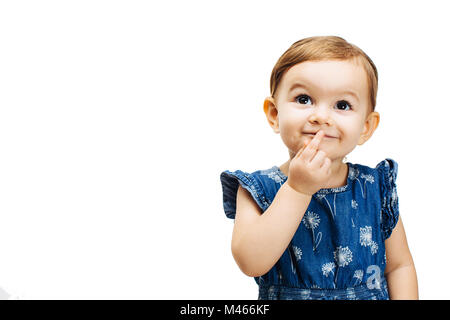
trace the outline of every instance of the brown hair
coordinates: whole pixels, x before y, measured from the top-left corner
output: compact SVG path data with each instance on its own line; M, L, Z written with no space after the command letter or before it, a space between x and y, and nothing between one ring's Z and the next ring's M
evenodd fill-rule
M316 36L302 39L292 44L288 50L279 58L272 71L270 82L271 97L274 97L279 84L284 74L291 67L299 63L307 61L333 60L339 60L358 59L361 63L366 72L367 76L369 92L369 96L372 112L375 108L378 85L378 73L375 65L368 55L364 53L361 49L340 37L334 36Z

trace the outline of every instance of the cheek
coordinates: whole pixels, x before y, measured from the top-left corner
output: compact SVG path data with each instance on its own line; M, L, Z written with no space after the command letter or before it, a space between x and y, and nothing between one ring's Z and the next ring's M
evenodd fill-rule
M284 111L279 113L279 122L280 126L284 127L284 130L289 131L299 131L304 125L308 116L308 114L302 110L296 110L292 108L288 109L286 107Z
M299 143L299 137L292 132L294 131L286 130L286 126L283 131L282 129L280 132L280 134L281 138L286 146L287 147L291 150L296 150Z
M297 137L296 131L298 131L296 128L295 121L293 121L288 117L286 117L280 116L278 120L279 124L280 136L286 146L287 147L291 150L295 148L295 141Z
M289 150L296 152L299 148L299 144L301 144L300 138L300 134L302 127L302 121L298 120L293 117L289 117L289 115L284 115L279 118L279 123L280 135L284 143Z
M345 131L344 135L345 141L348 141L349 143L353 143L359 139L359 133L360 131L355 128L349 128Z
M280 131L291 135L298 136L298 132L301 132L301 129L303 125L303 119L297 114L293 112L289 112L291 113L284 113L279 116L279 119Z
M345 119L348 121L342 121L340 124L341 131L344 138L348 141L353 141L351 142L357 141L364 128L364 127L360 119Z

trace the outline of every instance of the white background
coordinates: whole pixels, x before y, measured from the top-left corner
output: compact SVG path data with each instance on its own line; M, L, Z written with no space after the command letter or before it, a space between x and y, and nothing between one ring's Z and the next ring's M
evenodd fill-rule
M257 284L241 272L232 258L230 247L233 222L224 216L219 175L224 169L252 171L278 165L287 160L288 154L279 136L273 133L264 116L262 104L269 91L269 77L276 60L295 41L313 35L338 35L362 48L374 61L379 71L379 90L377 108L381 115L380 126L371 140L348 156L349 161L373 166L389 156L399 163L398 187L401 213L418 273L420 299L449 299L449 231L448 186L449 74L449 20L444 1L253 1L79 1L1 1L0 11L0 287L15 299L257 299Z

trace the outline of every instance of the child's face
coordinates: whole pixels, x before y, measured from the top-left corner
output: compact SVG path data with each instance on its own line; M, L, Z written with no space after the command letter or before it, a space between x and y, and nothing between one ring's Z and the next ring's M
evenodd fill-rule
M284 74L274 98L266 98L264 105L264 110L271 125L275 132L280 133L282 140L289 150L291 159L303 145L305 141L311 140L315 133L322 129L325 135L318 149L325 151L331 160L340 160L354 149L358 144L362 144L368 140L378 125L379 117L378 113L370 111L367 77L363 67L352 60L325 60L323 61L308 61L293 66Z

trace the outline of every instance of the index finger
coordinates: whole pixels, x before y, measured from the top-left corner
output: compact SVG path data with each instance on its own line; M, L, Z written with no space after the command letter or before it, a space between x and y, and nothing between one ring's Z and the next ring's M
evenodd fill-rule
M310 142L307 147L308 148L315 149L313 150L317 149L321 141L324 136L324 132L321 130L319 131L318 131Z
M315 155L318 149L318 147L324 135L324 133L321 129L321 131L317 132L313 138L305 148L302 153L301 156L305 161L311 161Z

